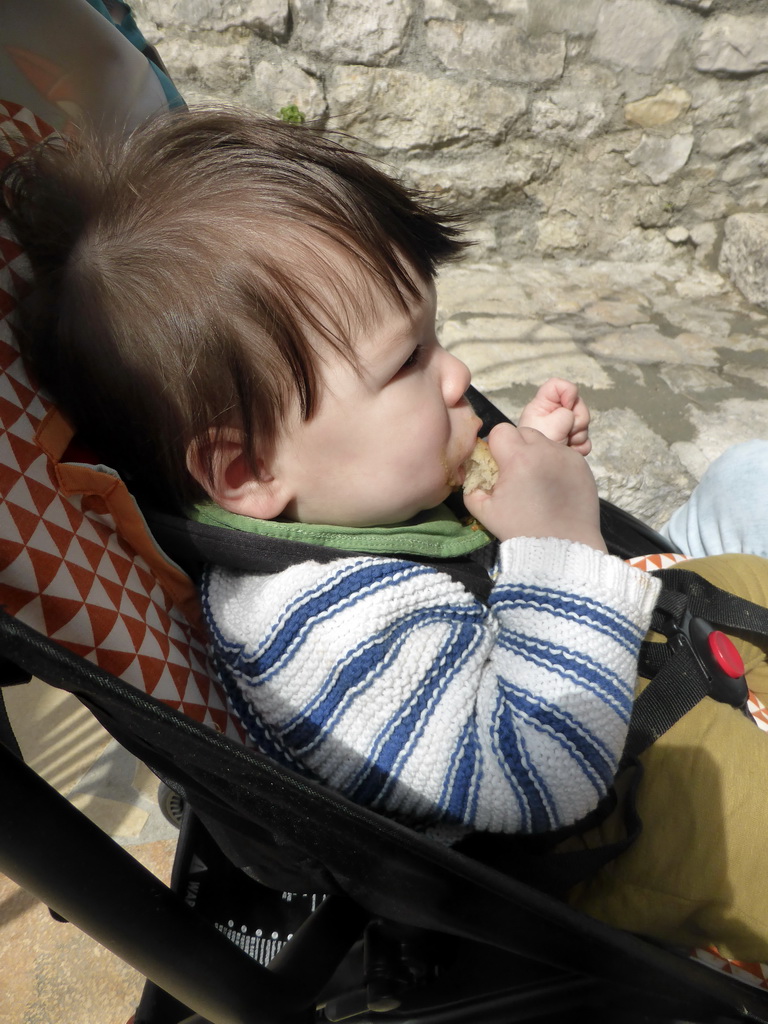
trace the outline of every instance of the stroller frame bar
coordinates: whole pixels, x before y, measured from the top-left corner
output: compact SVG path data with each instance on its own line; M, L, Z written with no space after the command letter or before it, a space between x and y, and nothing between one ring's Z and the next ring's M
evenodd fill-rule
M65 919L70 921L170 994L218 1024L252 1024L255 1005L264 1024L295 1024L310 1019L297 1003L297 991L289 979L279 976L257 963L193 911L182 900L21 761L0 744L0 771L4 780L3 839L0 843L0 869Z

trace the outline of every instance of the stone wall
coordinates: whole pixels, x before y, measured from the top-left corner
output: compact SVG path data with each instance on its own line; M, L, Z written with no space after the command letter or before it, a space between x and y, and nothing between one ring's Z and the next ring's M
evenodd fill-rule
M275 115L292 103L309 117L354 134L386 167L419 187L449 191L466 210L483 258L568 256L587 259L659 260L692 259L713 267L719 257L727 218L736 213L721 265L731 273L757 276L751 301L767 301L753 255L766 236L768 108L768 18L763 4L748 0L133 0L138 21L159 50L187 101L226 100Z

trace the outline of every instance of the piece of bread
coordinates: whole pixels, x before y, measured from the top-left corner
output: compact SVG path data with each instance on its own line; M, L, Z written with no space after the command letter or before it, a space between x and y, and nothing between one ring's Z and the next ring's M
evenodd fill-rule
M465 479L463 485L464 494L480 489L487 492L491 492L498 478L498 467L490 452L487 442L479 438L471 455L464 464L465 472Z

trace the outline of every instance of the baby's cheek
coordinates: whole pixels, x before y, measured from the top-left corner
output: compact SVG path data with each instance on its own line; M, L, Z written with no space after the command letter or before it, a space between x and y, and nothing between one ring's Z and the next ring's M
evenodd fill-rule
M457 447L448 445L441 451L439 463L441 470L440 484L452 491L460 489L463 483L463 461Z

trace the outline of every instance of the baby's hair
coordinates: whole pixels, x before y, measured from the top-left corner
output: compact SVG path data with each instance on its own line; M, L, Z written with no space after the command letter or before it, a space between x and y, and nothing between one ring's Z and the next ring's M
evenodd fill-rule
M378 287L403 307L418 295L418 279L432 279L439 265L463 251L457 219L370 165L338 139L311 125L290 125L231 108L208 108L157 116L125 139L105 144L83 141L44 146L12 166L3 178L6 212L34 267L37 284L22 327L23 352L35 375L102 458L112 462L152 499L181 504L201 498L204 492L186 468L188 447L231 426L242 431L252 470L261 453L268 453L283 419L296 400L303 418L310 418L320 397L319 355L309 336L318 335L354 364L351 333L365 323L372 290ZM209 479L213 480L212 445L202 444L198 453Z

